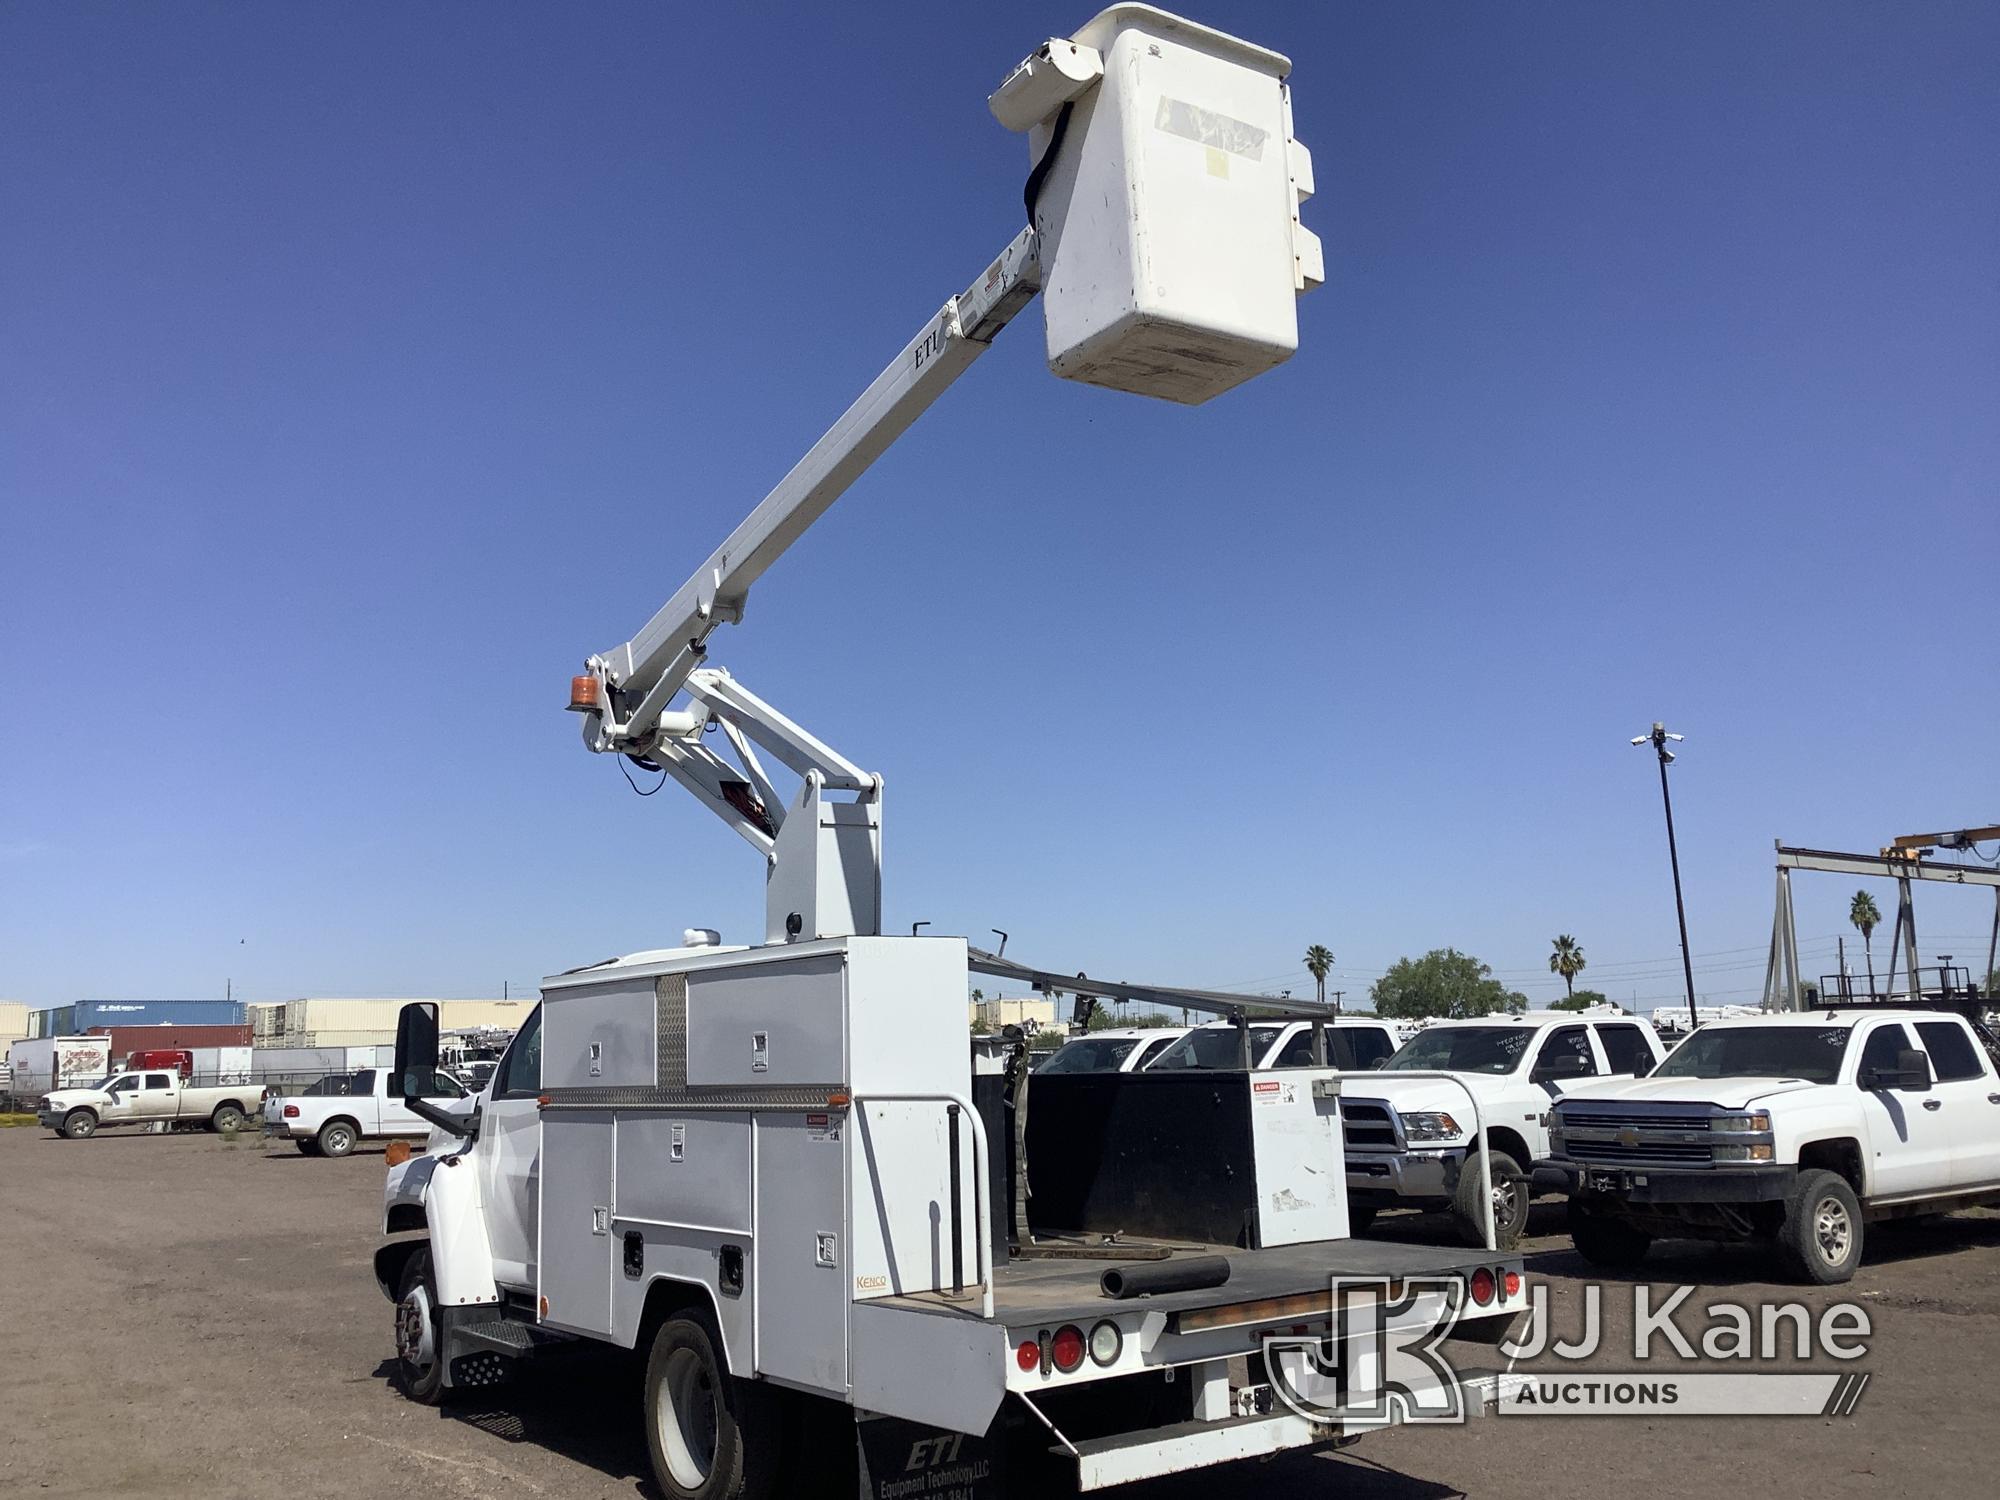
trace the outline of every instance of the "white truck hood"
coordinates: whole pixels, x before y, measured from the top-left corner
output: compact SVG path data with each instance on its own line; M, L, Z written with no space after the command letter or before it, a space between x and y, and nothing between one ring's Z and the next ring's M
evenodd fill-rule
M1467 1094L1452 1082L1428 1077L1400 1077L1394 1071L1381 1071L1365 1081L1350 1079L1343 1081L1343 1094L1354 1098L1386 1102L1400 1113L1427 1111L1465 1113ZM1497 1103L1504 1094L1518 1090L1520 1082L1506 1075L1487 1075L1467 1073L1452 1075L1464 1082L1484 1112L1490 1103Z
M1708 1079L1676 1077L1623 1080L1617 1087L1600 1087L1582 1092L1581 1097L1588 1102L1635 1102L1712 1105L1725 1109L1742 1109L1767 1098L1819 1087L1805 1080L1780 1078L1742 1078Z

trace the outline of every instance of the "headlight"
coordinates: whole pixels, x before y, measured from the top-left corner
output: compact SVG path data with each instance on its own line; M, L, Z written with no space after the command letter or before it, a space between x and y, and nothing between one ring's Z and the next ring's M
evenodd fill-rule
M1773 1144L1767 1142L1747 1144L1717 1144L1712 1147L1713 1160L1720 1162L1768 1162L1774 1160Z
M1727 1133L1765 1133L1771 1131L1771 1120L1767 1111L1749 1114L1722 1115L1711 1117L1710 1126L1712 1131Z
M1429 1142L1453 1139L1463 1133L1451 1114L1440 1112L1411 1112L1401 1115L1406 1139L1412 1142Z

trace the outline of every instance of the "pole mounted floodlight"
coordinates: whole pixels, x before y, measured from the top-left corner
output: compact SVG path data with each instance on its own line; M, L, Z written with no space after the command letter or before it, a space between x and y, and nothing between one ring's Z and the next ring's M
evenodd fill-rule
M1684 903L1667 769L1677 757L1667 747L1669 742L1684 742L1684 735L1668 732L1662 722L1655 721L1649 732L1633 738L1630 743L1635 747L1651 744L1657 752L1672 872L1690 1027L1698 1026Z

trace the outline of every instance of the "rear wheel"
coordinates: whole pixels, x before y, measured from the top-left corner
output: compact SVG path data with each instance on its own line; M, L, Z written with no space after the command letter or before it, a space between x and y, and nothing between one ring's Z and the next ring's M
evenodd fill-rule
M1860 1262L1864 1233L1860 1204L1851 1186L1839 1175L1821 1168L1802 1171L1787 1201L1777 1243L1788 1267L1805 1281L1822 1286L1849 1281Z
M293 1142L300 1154L311 1157L317 1157L321 1154L319 1143L316 1139L301 1139Z
M218 1133L232 1133L241 1129L245 1122L245 1115L241 1107L233 1102L224 1102L215 1109L210 1118L210 1127Z
M358 1131L354 1125L344 1120L333 1120L324 1125L318 1133L317 1143L319 1154L334 1158L344 1157L353 1150L358 1140Z
M778 1492L776 1472L785 1437L771 1417L773 1397L765 1388L731 1378L720 1355L720 1340L705 1317L683 1314L666 1320L655 1334L647 1365L644 1408L650 1460L657 1485L673 1500L762 1500Z
M98 1125L97 1116L88 1108L79 1108L71 1111L64 1117L61 1134L65 1137L72 1140L84 1139L93 1135Z
M1512 1249L1518 1241L1527 1223L1530 1193L1526 1175L1511 1154L1493 1149L1490 1155L1492 1214L1496 1248ZM1461 1167L1451 1215L1466 1243L1482 1249L1485 1245L1485 1225L1481 1202L1481 1169L1476 1151L1469 1153Z
M1572 1199L1569 1212L1569 1227L1573 1242L1579 1254L1592 1265L1615 1269L1630 1269L1642 1261L1650 1247L1652 1236L1615 1218L1590 1211Z
M430 1250L426 1247L413 1252L406 1263L393 1316L397 1356L396 1383L408 1398L423 1405L437 1405L444 1393L441 1324Z

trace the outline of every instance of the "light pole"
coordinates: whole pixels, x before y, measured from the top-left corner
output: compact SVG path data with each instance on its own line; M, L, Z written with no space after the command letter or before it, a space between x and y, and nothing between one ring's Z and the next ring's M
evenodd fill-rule
M1666 732L1663 722L1655 722L1649 732L1630 740L1634 747L1651 744L1657 752L1674 887L1681 951L1683 962L1690 1027L1698 1026L1691 963L1667 769L1676 757L1667 747L1667 741L1682 742L1685 736Z

